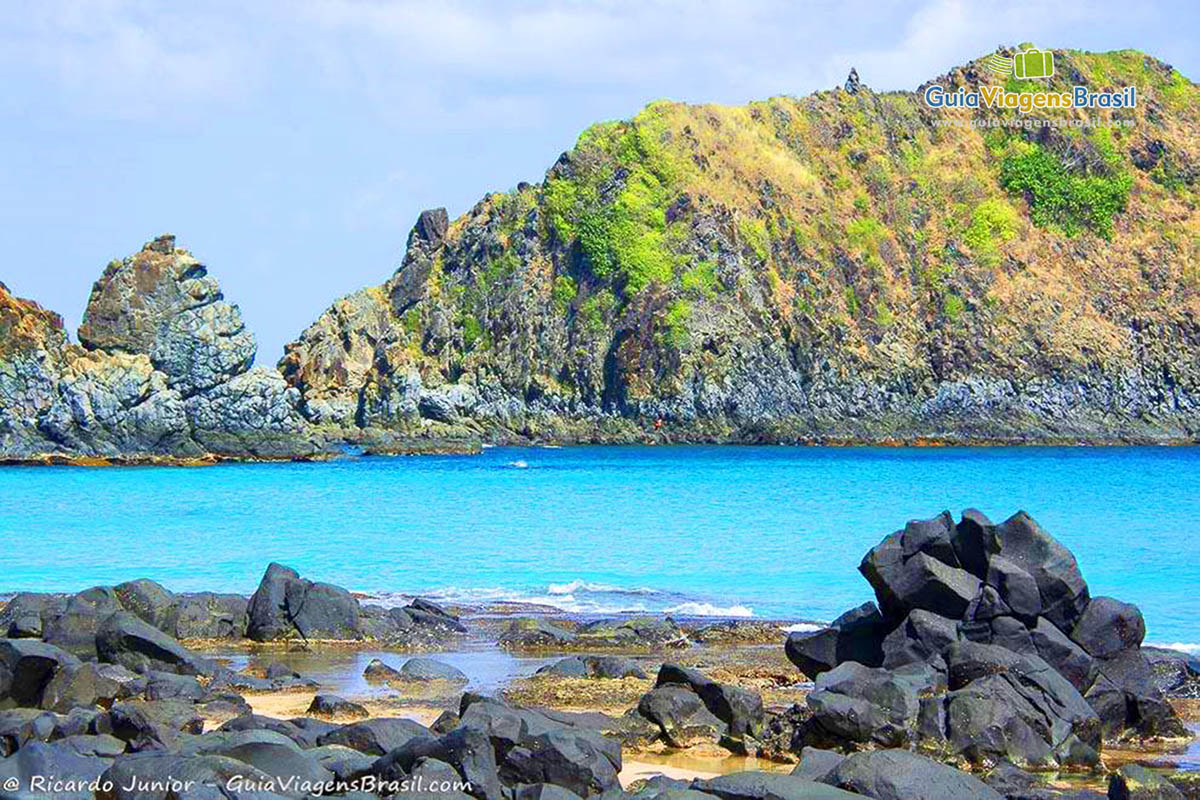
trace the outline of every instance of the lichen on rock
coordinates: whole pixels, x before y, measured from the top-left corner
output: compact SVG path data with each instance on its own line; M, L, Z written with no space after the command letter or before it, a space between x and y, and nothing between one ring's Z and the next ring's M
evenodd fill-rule
M245 328L238 307L225 301L217 281L207 274L207 268L185 250L175 248L175 237L167 233L146 244L141 251L124 260L111 262L94 286L78 335L86 348L148 355L155 368L167 376L169 385L187 396L213 387L248 370L254 359L256 344L253 334Z
M176 248L174 236L162 235L128 258L111 262L96 282L79 332L82 345L70 344L60 318L31 302L13 298L0 283L0 451L7 459L92 458L123 460L228 457L288 458L312 455L320 449L317 438L298 411L299 394L271 369L251 369L255 351L255 338L244 326L237 306L225 301L217 282L188 251Z

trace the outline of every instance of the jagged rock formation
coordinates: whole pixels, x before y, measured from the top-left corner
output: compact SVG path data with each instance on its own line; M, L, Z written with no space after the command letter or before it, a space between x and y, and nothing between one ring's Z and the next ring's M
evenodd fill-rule
M861 81L856 69L852 67L843 86L844 90L851 94L856 94L861 87Z
M1137 607L1106 597L1092 597L1072 554L1022 511L997 525L976 511L967 511L956 525L948 512L929 520L912 521L866 554L859 569L873 587L878 601L848 612L826 629L789 636L786 654L803 671L816 679L816 690L806 699L811 713L800 736L815 745L913 747L975 764L1005 761L1028 769L1092 768L1104 740L1188 736L1187 731L1155 682L1151 664L1140 648L1146 627Z
M185 444L187 427L182 397L168 390L164 374L155 371L146 355L92 353L68 342L60 317L30 301L15 298L0 283L0 450L8 458L30 458L53 452L102 456L146 449L145 443L157 443L157 452L169 452Z
M111 262L93 288L79 331L79 340L86 349L148 354L155 368L167 375L168 385L187 397L214 387L249 370L257 348L253 334L245 329L238 307L224 301L218 284L188 251L176 249L173 235L156 238L131 258Z
M69 343L60 318L31 302L15 298L0 284L0 454L9 459L82 458L120 459L234 457L298 457L316 453L318 444L296 407L300 397L275 370L251 368L256 348L254 336L244 328L237 306L224 301L217 283L188 251L176 248L173 235L154 239L132 257L110 263L93 289L79 332L81 346Z
M639 440L662 423L663 435L685 440L818 441L1191 441L1200 421L1198 231L1195 186L1200 174L1200 93L1170 66L1132 51L1101 54L1057 51L1058 76L1045 89L1139 87L1139 106L1120 110L931 110L917 93L876 93L861 83L803 98L781 97L736 108L656 102L630 121L596 124L551 167L542 183L487 197L453 222L441 210L421 214L399 268L388 281L339 300L287 348L280 367L308 419L352 438L486 437L499 441L532 437L596 441ZM982 58L935 81L948 91L993 83ZM1113 128L971 127L1013 120L1079 122L1085 115L1126 123Z

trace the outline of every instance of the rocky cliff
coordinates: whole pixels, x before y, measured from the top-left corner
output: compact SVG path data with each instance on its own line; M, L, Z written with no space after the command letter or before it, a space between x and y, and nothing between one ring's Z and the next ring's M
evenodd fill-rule
M817 441L1192 441L1199 421L1200 220L1196 203L1200 133L1197 87L1167 65L1135 52L1096 54L1060 50L1052 89L1138 87L1139 105L1123 110L931 110L917 93L876 93L854 80L843 89L731 107L654 103L631 120L594 125L552 166L541 183L489 196L453 222L441 210L421 214L399 268L389 280L338 301L287 349L279 368L302 395L301 411L311 422L360 435L526 437L595 441L639 440L661 423L661 435L684 440ZM980 60L936 80L947 91L995 83ZM982 127L1005 120L1027 122L1028 127ZM1010 79L1009 90L1044 88ZM1078 128L1090 117L1105 125Z
M215 456L289 458L313 455L320 446L297 408L300 397L275 370L251 368L256 348L254 336L243 326L238 307L225 301L217 283L188 251L175 248L175 237L165 234L129 258L111 262L93 288L79 333L80 346L69 342L59 316L11 295L0 283L0 454L11 460L80 459L203 459Z
M383 283L339 299L291 344L275 371L251 368L255 340L202 266L166 236L108 269L94 287L77 345L69 344L56 316L4 292L0 352L0 448L6 456L293 456L322 452L342 441L399 451L483 440L877 442L1193 442L1200 427L1200 259L1200 90L1175 69L1141 53L1056 51L1056 77L1043 83L996 78L981 58L911 92L874 93L854 74L842 89L730 107L655 102L629 121L595 124L551 166L541 183L487 196L457 220L438 209L420 214L397 271ZM1006 91L1137 88L1137 107L1116 109L929 108L922 96L928 85L950 92L1001 83Z

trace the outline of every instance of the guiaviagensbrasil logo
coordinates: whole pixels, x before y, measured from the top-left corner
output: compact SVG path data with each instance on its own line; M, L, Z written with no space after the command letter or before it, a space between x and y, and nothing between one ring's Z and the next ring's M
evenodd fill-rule
M1007 86L981 86L974 91L962 86L953 91L938 83L930 84L924 91L925 104L931 108L976 108L1013 109L1023 114L1036 110L1050 109L1095 108L1122 109L1135 107L1137 103L1137 88L1131 86L1115 91L1092 91L1085 85L1073 85L1069 91L1029 90L1012 91L1008 87L1008 79L1028 80L1033 79L1048 80L1055 76L1055 58L1053 52L1023 45L1026 49L1010 56L998 51L981 62L997 78L1002 78Z
M1006 78L1010 76L1020 79L1048 79L1054 76L1054 58L1052 52L1030 48L1011 57L998 52L987 58L987 64L990 70L998 76Z

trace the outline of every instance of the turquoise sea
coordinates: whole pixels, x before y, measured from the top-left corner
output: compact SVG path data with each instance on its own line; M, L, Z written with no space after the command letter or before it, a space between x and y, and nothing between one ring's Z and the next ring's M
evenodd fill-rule
M282 561L314 579L383 594L418 593L455 601L525 600L587 615L642 610L697 615L826 620L872 596L856 568L865 550L909 519L975 506L999 521L1022 507L1075 553L1093 592L1137 603L1147 618L1149 642L1200 644L1200 448L981 448L907 449L903 448L667 447L492 448L478 456L350 457L327 463L250 464L197 468L0 467L0 591L71 590L151 576L173 589L252 592L269 560Z

